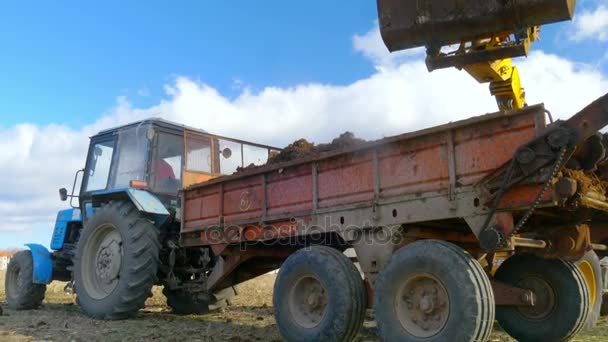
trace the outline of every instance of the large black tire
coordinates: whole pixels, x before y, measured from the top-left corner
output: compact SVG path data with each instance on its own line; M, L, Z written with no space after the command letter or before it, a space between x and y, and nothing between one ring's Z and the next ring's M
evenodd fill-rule
M213 294L203 293L205 292L191 293L180 290L170 290L165 287L163 293L167 299L167 305L172 308L172 313L179 315L191 315L189 314L202 315L230 305L230 301L237 293L236 287L230 287L219 291Z
M591 310L588 318L585 324L585 329L591 329L595 327L600 316L603 300L603 287L602 272L599 259L597 255L594 251L589 251L581 260L576 263L577 266L581 272L590 292L590 300Z
M44 299L46 288L46 284L33 284L33 263L31 251L25 250L16 253L11 259L8 265L5 281L6 300L8 307L14 310L24 310L35 309L39 307Z
M97 210L85 225L80 238L74 263L74 286L80 306L86 314L97 319L115 320L133 317L145 304L146 299L153 295L151 290L157 279L157 270L160 263L159 258L160 245L156 227L134 207L133 203L126 201L114 201ZM110 250L110 244L114 249L109 252L110 267L102 268L109 262L100 258L104 249ZM110 234L120 241L114 244L115 240L105 246L101 245ZM104 233L107 229L113 233Z
M274 286L273 301L275 316L279 330L285 340L290 341L351 341L356 337L363 323L366 305L366 293L363 281L356 267L344 254L333 248L321 246L315 246L299 250L288 258L283 264L279 272Z
M530 308L506 306L497 307L497 319L504 330L510 335L519 341L564 341L570 339L583 328L590 312L590 304L589 291L581 273L574 264L561 260L547 260L525 254L519 254L511 257L505 261L497 271L495 275L496 280L518 287L533 290L537 298L535 306Z
M389 263L380 273L375 285L374 307L379 333L384 341L486 341L491 333L494 321L495 305L494 296L489 279L479 263L465 251L457 246L446 242L433 240L425 240L413 243L402 248L392 257Z

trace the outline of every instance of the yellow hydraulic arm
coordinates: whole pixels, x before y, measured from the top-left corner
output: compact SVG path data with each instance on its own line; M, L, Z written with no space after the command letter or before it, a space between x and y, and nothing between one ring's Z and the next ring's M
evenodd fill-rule
M567 20L573 17L576 0L522 0L516 1L494 0L377 0L380 29L382 37L390 52L423 46L427 49L426 65L429 71L443 68L454 67L465 70L479 82L490 84L490 92L496 99L499 109L504 111L526 107L525 94L520 81L518 69L512 64L512 57L527 56L531 42L537 41L541 25Z
M525 93L521 83L517 67L513 65L511 57L506 58L469 64L466 61L462 62L456 58L453 66L466 71L480 83L489 83L490 92L496 99L497 105L501 111L520 109L526 106ZM503 49L514 44L509 35L500 35L489 38L472 42L461 42L458 49L450 54L440 53L428 57L429 69L431 69L434 60L444 59L456 56L462 56L467 57L467 54L483 52L490 53L494 50ZM527 36L523 38L522 47L527 55L530 44L538 39L539 26L527 30Z

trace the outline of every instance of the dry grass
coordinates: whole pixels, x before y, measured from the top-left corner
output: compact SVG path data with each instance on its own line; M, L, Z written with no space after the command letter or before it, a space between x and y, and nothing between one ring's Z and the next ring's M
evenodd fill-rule
M122 321L98 321L87 318L74 303L74 297L63 292L64 283L54 282L49 285L44 306L38 310L15 312L4 307L6 316L0 317L0 341L62 341L66 340L77 341L115 340L138 341L163 340L233 341L281 341L275 324L272 307L272 291L275 275L269 274L242 284L239 295L235 299L233 305L222 312L201 316L178 316L170 314L160 287L155 288L153 297L148 300L146 309L133 319ZM608 341L608 320L602 319L597 328L579 335L574 341ZM374 321L366 321L358 340L363 341L377 341ZM497 328L490 341L514 341ZM4 303L4 272L0 272L0 303Z

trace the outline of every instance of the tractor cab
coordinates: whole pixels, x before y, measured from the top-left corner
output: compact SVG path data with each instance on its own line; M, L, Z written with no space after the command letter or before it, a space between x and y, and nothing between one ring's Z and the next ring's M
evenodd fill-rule
M127 125L102 131L91 138L86 164L83 174L78 204L86 222L86 216L92 214L92 208L121 196L137 194L140 198L130 198L135 202L139 201L143 207L149 201L149 195L156 197L167 210L179 208L177 195L180 189L223 175L233 174L240 167L265 164L270 154L278 149L272 147L220 136L160 119L149 119ZM65 189L60 190L62 199L77 196L67 194Z
M20 293L35 293L36 298L27 298L27 305L23 305L18 295L9 305L16 309L35 308L41 304L47 284L53 280L68 281L66 289L71 288L77 293L80 305L91 317L107 319L120 319L132 316L140 307L139 296L150 291L131 285L151 286L156 278L176 291L175 263L190 259L207 260L198 248L190 257L178 246L181 216L180 190L194 184L204 182L219 176L232 174L240 167L265 164L276 148L220 136L160 119L150 119L102 131L91 137L85 167L76 173L71 193L64 188L59 190L62 201L70 200L72 208L58 211L50 246L51 251L39 244L27 244L30 251L24 252L22 257L32 270L31 281L27 281L28 288ZM76 189L79 178L81 182L79 193ZM15 293L16 285L9 289ZM128 293L121 292L126 288Z

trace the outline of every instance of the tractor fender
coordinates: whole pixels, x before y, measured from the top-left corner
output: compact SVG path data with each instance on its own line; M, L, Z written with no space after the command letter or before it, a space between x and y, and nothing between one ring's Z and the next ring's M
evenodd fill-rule
M49 251L45 247L41 245L32 243L24 245L30 249L33 261L33 273L32 282L35 284L49 284L52 280L53 269L51 255Z
M96 207L113 200L130 200L140 212L149 214L155 218L156 225L160 227L170 215L170 214L161 201L154 195L148 191L130 188L123 188L121 189L117 189L93 192L92 194L93 206Z

